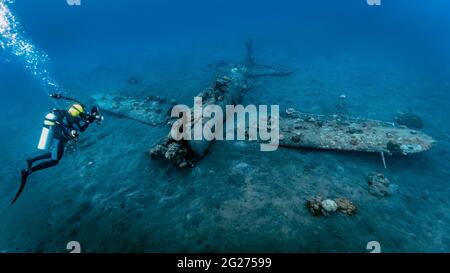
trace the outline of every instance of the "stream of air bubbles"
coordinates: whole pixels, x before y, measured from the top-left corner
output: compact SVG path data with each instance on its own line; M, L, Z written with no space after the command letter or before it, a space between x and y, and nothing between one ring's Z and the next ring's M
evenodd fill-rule
M59 92L60 88L58 84L51 75L49 71L51 65L47 53L35 46L26 36L25 32L16 18L9 8L10 5L14 3L14 0L0 0L0 46L4 51L17 57L21 63L23 63L26 69L41 82L44 90L48 93L55 92Z

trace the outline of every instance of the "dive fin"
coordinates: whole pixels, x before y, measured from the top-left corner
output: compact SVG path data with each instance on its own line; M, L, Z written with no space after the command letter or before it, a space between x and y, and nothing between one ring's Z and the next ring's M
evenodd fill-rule
M29 176L29 172L26 170L21 170L21 184L19 189L15 197L11 203L10 206L12 206L17 200L21 194L26 184L28 176Z

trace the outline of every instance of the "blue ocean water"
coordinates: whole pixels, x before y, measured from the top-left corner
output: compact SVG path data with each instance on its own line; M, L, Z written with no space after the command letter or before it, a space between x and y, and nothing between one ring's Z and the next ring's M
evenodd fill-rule
M145 252L212 251L365 252L366 241L378 240L386 252L450 252L449 182L450 144L449 132L450 80L450 2L443 0L381 1L381 6L369 6L365 0L342 1L198 0L81 0L80 6L69 6L65 0L16 1L0 0L20 25L19 34L33 49L32 54L15 54L12 46L0 48L0 98L3 103L0 133L0 194L0 252L64 252L67 241L79 240L86 251ZM244 103L278 104L283 108L291 107L316 114L333 114L339 95L346 94L349 115L391 121L398 111L420 115L424 123L422 130L437 140L437 145L425 153L408 157L388 157L388 169L383 169L378 156L364 154L282 149L267 155L260 156L253 147L243 147L228 143L214 146L208 157L192 170L180 171L159 165L149 160L147 152L166 132L165 128L150 128L122 119L107 117L102 126L89 129L80 139L75 152L67 153L57 167L32 175L22 196L14 207L8 207L19 185L19 170L25 167L24 159L35 154L44 116L54 104L47 93L58 90L87 102L92 94L103 92L153 93L192 105L193 96L211 84L214 77L212 65L221 60L240 64L244 58L244 45L249 38L254 42L257 61L296 71L292 77L259 80L243 99ZM312 195L347 196L358 204L358 214L351 218L341 217L313 218L305 207L305 200ZM376 198L368 193L366 175L380 170L399 187L399 194L386 198ZM251 170L241 182L229 177L242 163ZM131 77L143 78L139 84L131 86L126 81Z

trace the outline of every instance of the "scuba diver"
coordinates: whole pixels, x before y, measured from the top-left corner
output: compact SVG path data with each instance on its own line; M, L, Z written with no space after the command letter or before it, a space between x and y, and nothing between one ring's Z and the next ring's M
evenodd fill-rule
M44 124L38 146L38 149L48 151L36 157L25 159L29 168L21 170L21 185L15 197L11 203L12 206L21 194L26 184L28 176L34 172L56 166L59 162L63 155L66 143L71 140L76 140L80 132L84 132L90 124L95 123L100 124L103 120L103 116L101 116L97 106L92 107L91 111L87 112L84 105L77 100L72 98L66 97L58 93L50 94L51 98L60 100L60 99L72 102L68 110L52 109L45 117ZM37 165L33 164L40 161Z

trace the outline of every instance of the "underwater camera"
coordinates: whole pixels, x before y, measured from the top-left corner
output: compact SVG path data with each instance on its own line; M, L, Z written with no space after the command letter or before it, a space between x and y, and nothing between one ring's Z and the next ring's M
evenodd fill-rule
M99 125L103 122L104 118L100 113L99 107L97 106L93 106L91 109L90 114L89 112L88 117L90 121L91 122L95 122Z

